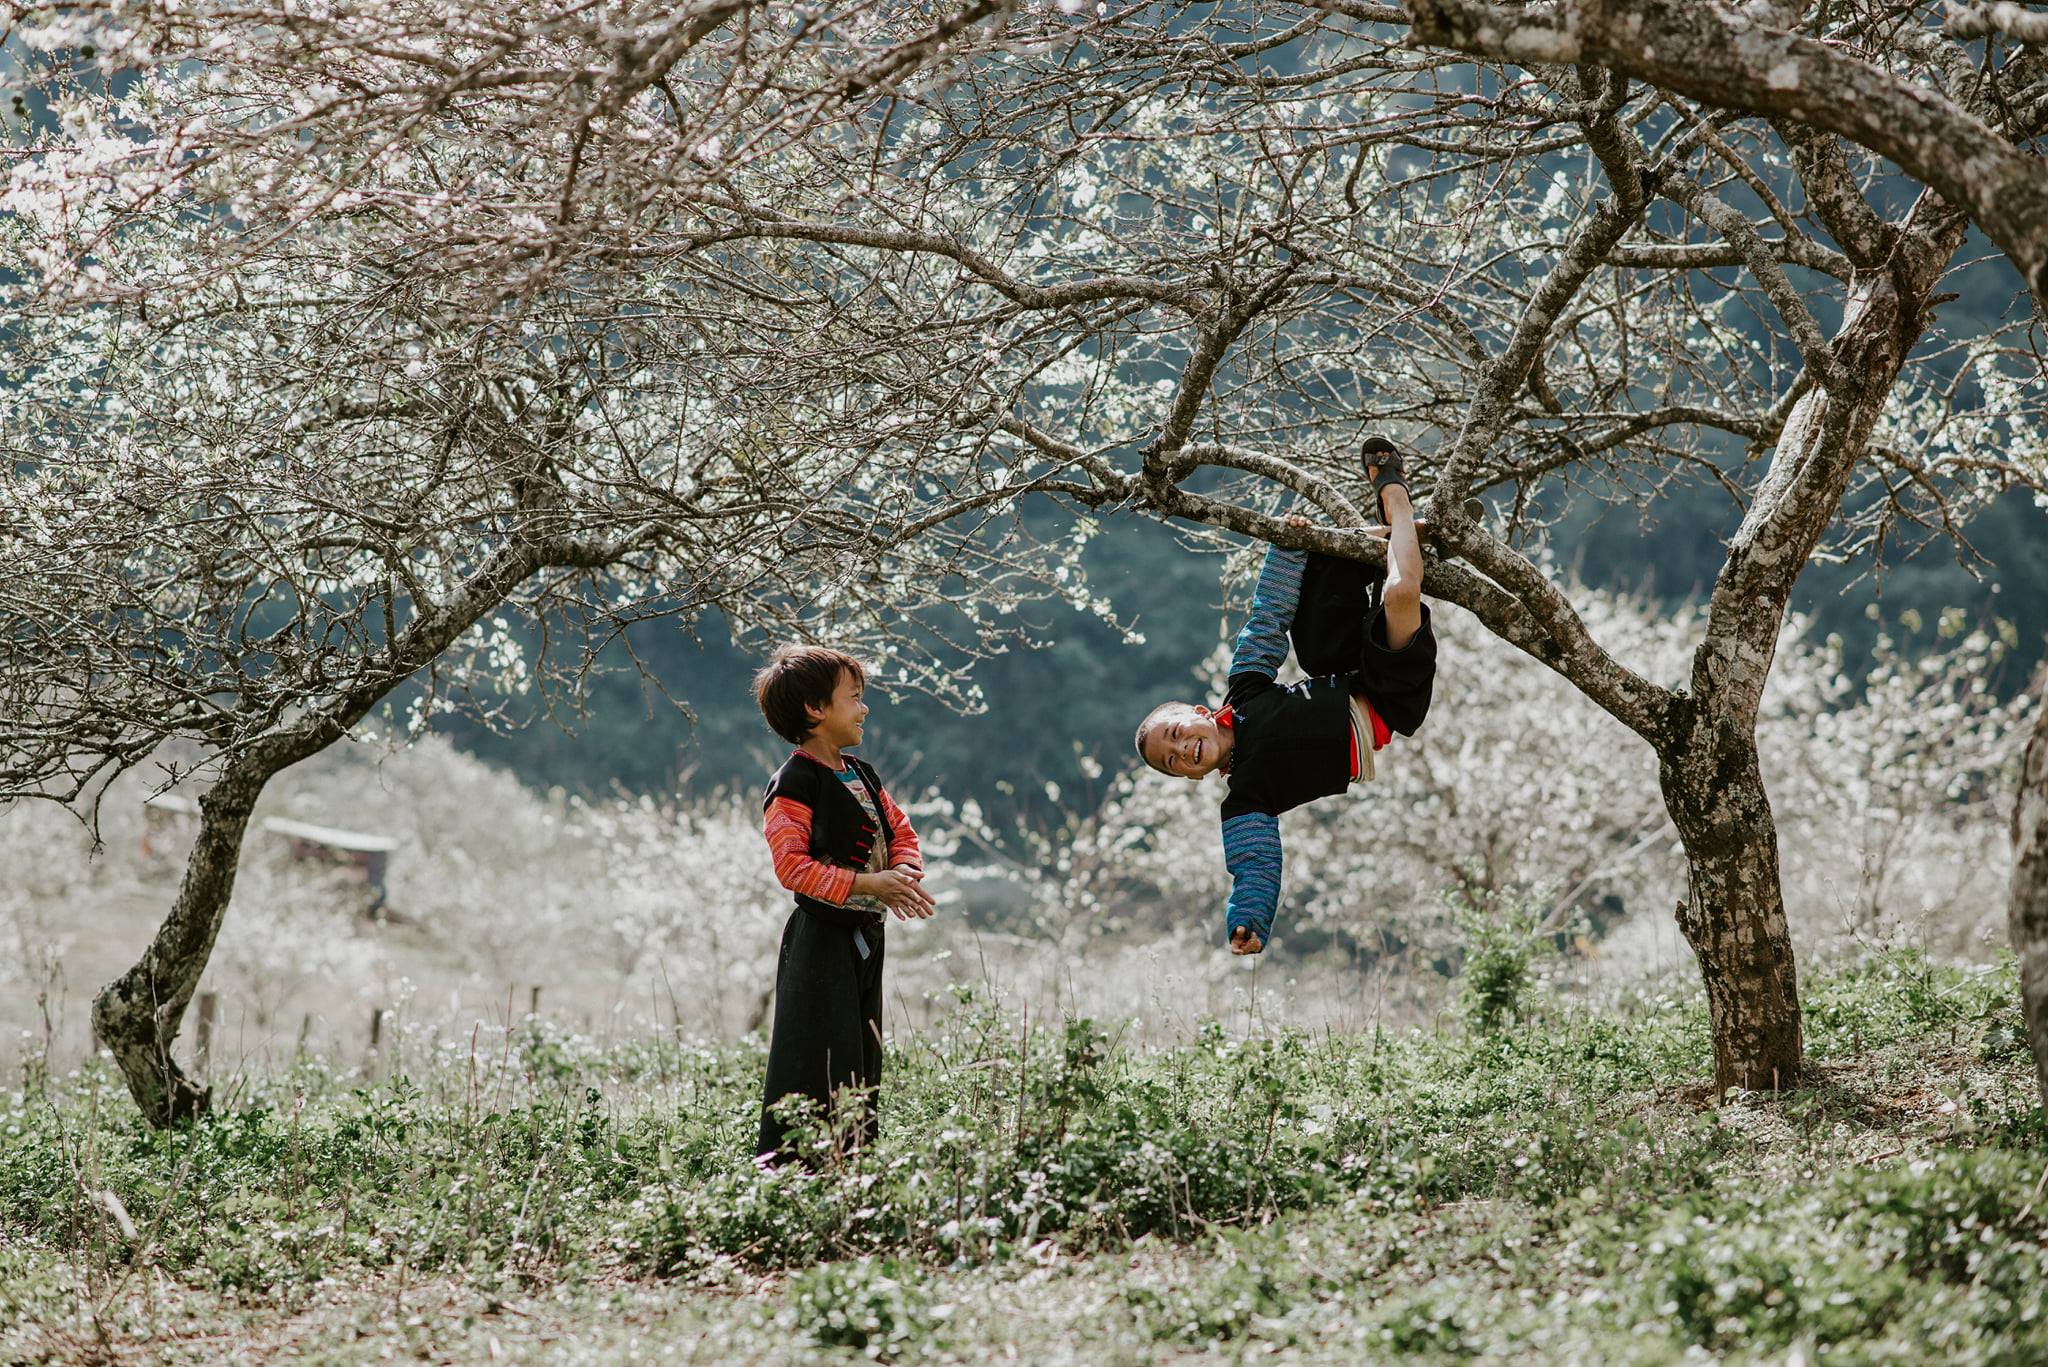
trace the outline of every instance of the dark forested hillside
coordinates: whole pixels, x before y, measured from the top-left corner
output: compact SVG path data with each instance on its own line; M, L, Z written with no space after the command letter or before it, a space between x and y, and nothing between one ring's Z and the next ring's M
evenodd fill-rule
M1967 531L1981 559L1966 561L1952 543L1940 541L1916 550L1913 543L1889 546L1882 566L1815 563L1804 572L1795 607L1813 615L1822 632L1841 632L1853 656L1867 651L1880 626L1870 612L1874 604L1884 620L1912 611L1931 621L1945 608L1961 608L1973 621L1993 616L2013 622L2021 641L2002 691L2023 685L2041 654L2048 623L2048 516L2021 492L1999 498ZM1668 600L1707 594L1724 554L1720 541L1740 517L1728 502L1701 491L1683 503L1661 506L1647 516L1630 509L1589 509L1568 520L1557 543L1561 555L1574 560L1590 584L1619 589L1646 587L1658 598Z

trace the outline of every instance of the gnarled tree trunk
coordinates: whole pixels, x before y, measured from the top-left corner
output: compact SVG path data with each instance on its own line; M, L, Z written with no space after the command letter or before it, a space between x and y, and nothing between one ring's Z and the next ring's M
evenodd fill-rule
M2020 962L2023 1009L2028 1042L2035 1062L2044 1108L2048 1108L2048 678L2044 682L2033 732L2025 753L2013 817L2014 864L2010 887L2009 925L2012 947Z
M1677 905L1677 921L1698 961L1706 991L1714 1050L1714 1088L1783 1089L1798 1082L1802 1065L1803 1042L1794 958L1783 898L1775 823L1761 775L1754 737L1696 732L1660 758L1660 780L1667 805L1684 843L1688 867L1687 897Z
M564 538L514 542L500 548L439 603L424 608L394 637L383 659L321 706L249 744L225 764L215 785L200 799L201 825L176 901L141 960L97 994L92 1011L95 1032L117 1061L144 1118L159 1129L206 1113L211 1094L185 1077L170 1055L187 1006L208 963L232 893L242 840L256 801L270 778L341 739L403 680L424 667L543 565L594 567L616 560L626 543L596 543Z
M1716 1088L1784 1089L1801 1081L1802 1035L1795 966L1783 896L1775 823L1761 774L1755 735L1756 718L1793 587L1841 503L1852 468L1861 457L1925 320L1928 295L1963 238L1963 218L1931 196L1922 196L1897 239L1895 258L1861 273L1851 312L1824 351L1813 352L1835 375L1795 406L1743 525L1735 534L1710 604L1708 634L1696 655L1691 693L1678 724L1658 746L1661 787L1688 854L1688 890L1676 917L1701 967L1714 1039ZM1828 190L1824 167L1809 171L1809 182Z
M186 1077L171 1054L186 1008L207 965L233 890L241 845L253 807L269 775L231 770L200 799L201 824L175 903L138 963L102 989L93 1002L92 1021L100 1042L110 1050L147 1122L158 1128L187 1121L208 1111L211 1091Z

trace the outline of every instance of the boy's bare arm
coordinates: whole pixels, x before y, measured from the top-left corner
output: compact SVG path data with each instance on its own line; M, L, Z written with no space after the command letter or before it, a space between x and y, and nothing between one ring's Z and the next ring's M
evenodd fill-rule
M1387 520L1387 567L1380 597L1389 649L1400 650L1413 639L1422 626L1421 588L1423 571L1417 524L1406 485L1389 481L1380 492L1381 513ZM1382 466L1368 466L1376 479Z

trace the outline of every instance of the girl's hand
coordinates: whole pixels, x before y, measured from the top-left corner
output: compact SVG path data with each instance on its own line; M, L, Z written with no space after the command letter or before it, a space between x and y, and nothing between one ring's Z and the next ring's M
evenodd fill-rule
M864 873L856 876L854 894L871 897L883 903L901 920L929 918L936 909L935 898L921 886L923 871L906 865L875 873Z

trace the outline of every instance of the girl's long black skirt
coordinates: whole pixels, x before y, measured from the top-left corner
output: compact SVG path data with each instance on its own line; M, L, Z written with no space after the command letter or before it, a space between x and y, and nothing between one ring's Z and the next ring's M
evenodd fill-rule
M831 1117L835 1128L856 1143L864 1143L875 1135L875 1091L880 1081L882 1057L882 986L885 937L879 922L858 930L837 927L801 909L793 910L781 940L757 1153L779 1161L792 1157L788 1125L775 1114L777 1103L790 1095L810 1098L818 1115ZM860 1109L853 1115L835 1113L835 1100L849 1087L858 1090L848 1103Z

